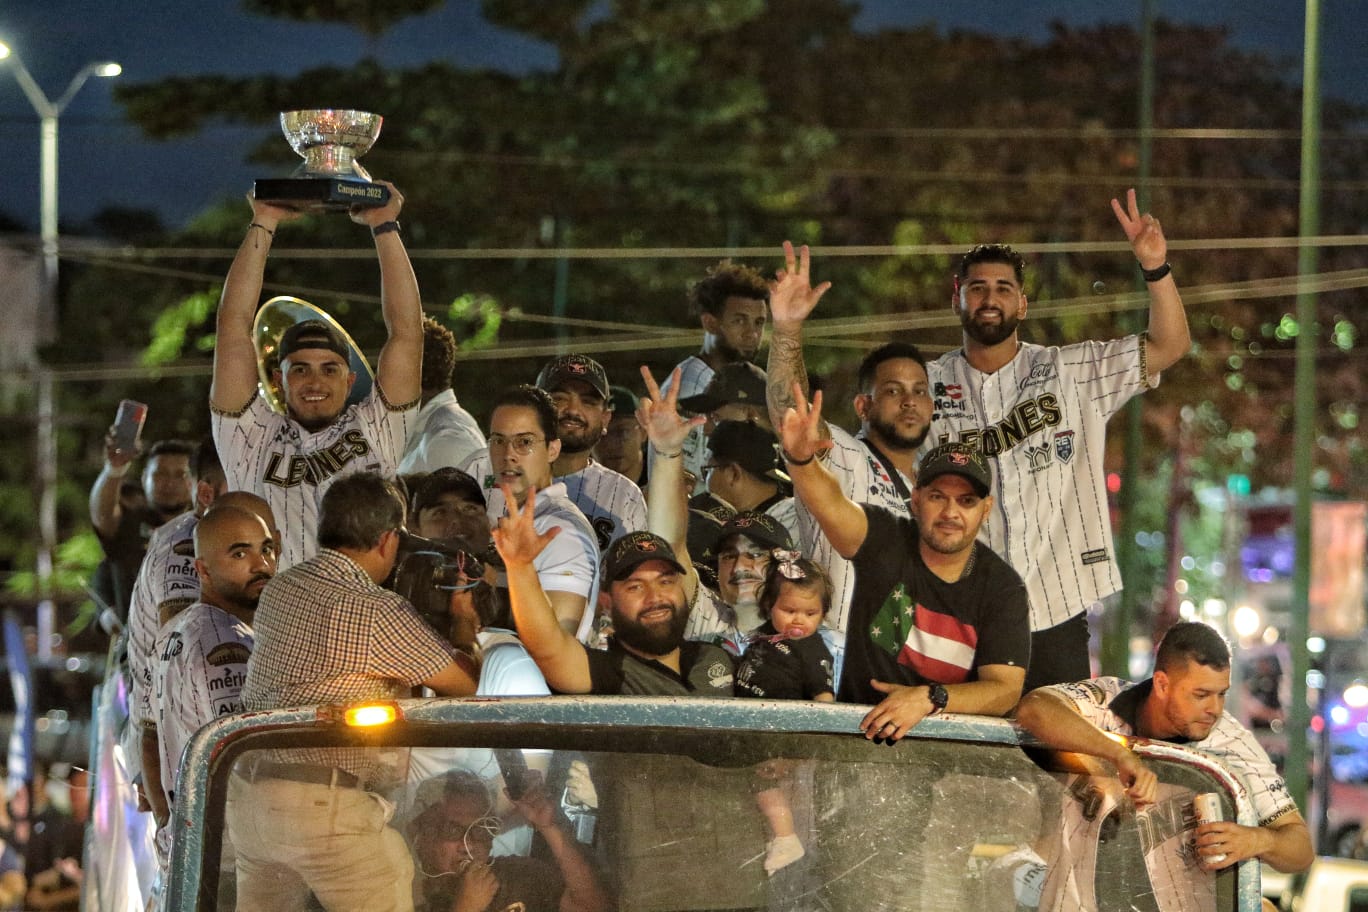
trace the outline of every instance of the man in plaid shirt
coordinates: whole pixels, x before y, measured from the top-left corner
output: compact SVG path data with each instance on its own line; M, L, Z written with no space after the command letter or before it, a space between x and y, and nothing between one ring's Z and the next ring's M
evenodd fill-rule
M407 697L418 683L445 695L473 695L479 673L475 661L443 641L401 596L380 587L395 563L404 516L404 501L391 481L365 471L336 480L321 503L317 555L279 574L263 591L255 619L256 643L241 696L245 711ZM314 748L251 754L240 762L230 785L227 807L229 833L237 854L238 910L303 910L311 892L327 910L412 910L412 861L402 836L388 824L394 806L378 793L402 781L405 772L392 751L363 748Z

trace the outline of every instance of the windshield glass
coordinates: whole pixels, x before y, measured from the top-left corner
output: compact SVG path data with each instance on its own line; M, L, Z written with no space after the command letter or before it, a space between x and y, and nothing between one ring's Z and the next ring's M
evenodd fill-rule
M1063 770L1056 755L1001 742L909 739L890 747L847 735L657 729L616 732L607 751L603 729L496 725L406 732L413 749L395 745L302 748L297 733L256 737L214 776L199 907L231 908L234 889L271 897L271 909L319 908L313 896L386 884L411 895L417 910L453 910L464 894L471 908L674 910L730 909L916 910L1009 910L1056 908L1147 910L1236 908L1234 872L1200 873L1185 848L1191 838L1193 794L1219 790L1207 774L1174 762L1150 761L1162 781L1159 804L1137 815L1113 778ZM349 858L339 846L358 830L373 835L364 858ZM1233 804L1223 795L1223 817L1233 818Z

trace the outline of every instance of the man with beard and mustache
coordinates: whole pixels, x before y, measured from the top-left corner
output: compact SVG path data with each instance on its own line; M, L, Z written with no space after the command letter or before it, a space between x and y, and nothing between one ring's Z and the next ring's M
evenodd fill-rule
M598 595L599 610L609 619L613 631L605 650L589 649L560 627L533 562L562 532L537 526L531 508L510 509L494 530L495 544L505 563L514 618L524 644L555 692L567 693L732 696L733 659L717 645L684 639L691 605L700 588L688 560L686 508L680 482L682 441L701 418L685 419L677 415L677 392L663 393L646 368L641 369L648 393L640 403L636 414L651 443L654 455L650 484L651 525L659 534L643 531L629 533L612 543L604 559L603 582ZM678 388L678 368L672 386Z
M681 400L703 393L718 371L729 365L750 363L755 360L763 340L770 291L767 283L758 270L725 260L710 270L705 277L692 285L689 292L689 309L700 321L703 332L703 343L699 352L686 358L676 366L680 379L677 385L668 377L661 387L662 394L676 392ZM705 430L694 429L684 444L684 467L701 486L702 466L706 460Z
M988 527L985 541L1026 579L1032 615L1033 661L1026 688L1090 677L1088 607L1122 589L1113 549L1103 461L1106 423L1132 396L1158 385L1159 375L1186 354L1191 344L1183 304L1166 258L1167 243L1157 218L1140 212L1132 189L1124 204L1114 198L1110 203L1145 277L1150 300L1147 332L1105 342L1093 341L1064 346L1040 346L1018 340L1018 327L1027 312L1023 258L1005 244L981 245L970 250L959 263L951 306L963 325L963 346L927 365L936 406L926 447L955 439L981 449L994 465L1000 519Z
M197 523L193 533L195 557L194 567L200 581L199 600L172 617L160 628L152 655L153 696L152 705L160 748L160 780L167 807L173 807L176 781L182 750L194 732L210 721L242 710L240 695L253 642L252 624L262 588L275 575L277 555L271 530L255 512L236 506L214 506ZM157 822L163 829L168 821L164 817Z
M1019 699L1031 650L1025 587L1018 573L976 538L993 505L991 469L981 452L962 443L947 443L928 452L920 462L908 518L872 504L858 504L843 494L839 480L815 457L833 444L822 432L820 391L811 405L794 390L795 406L785 413L780 436L798 497L809 509L835 550L851 562L856 582L847 620L843 669L838 678L838 700L876 704L864 717L860 726L869 740L898 741L925 717L948 709L967 714L1006 715Z
M279 227L304 213L251 198L252 218L225 281L217 316L217 339L210 395L211 424L230 489L251 491L267 499L281 525L279 567L284 570L318 553L317 528L321 498L337 477L364 470L394 475L419 412L424 338L419 288L396 221L405 201L393 185L381 181L391 192L390 202L375 208L353 207L351 219L371 230L381 273L381 308L388 335L377 362L374 386L364 400L347 404L356 377L349 364L351 347L341 331L324 320L305 320L286 329L275 348L280 362L275 374L288 414L276 414L258 389L258 367L252 331L267 258Z
M702 586L693 602L686 634L689 638L715 642L737 656L746 650L751 634L766 621L759 608L759 592L776 550L793 552L793 541L787 528L773 516L757 511L743 511L732 516L722 527L711 550L716 555L718 567L718 587L716 593Z
M839 482L843 496L856 503L882 507L897 516L908 517L917 448L923 443L930 425L932 406L925 359L915 345L892 341L871 351L859 365L854 409L862 424L856 435L819 420L820 434L830 445L819 452L827 470ZM786 410L795 406L795 382L803 397L808 394L808 379L802 351L802 325L831 284L810 285L810 254L806 245L797 250L787 240L783 246L786 262L771 285L771 307L774 323L768 367L767 401L771 420L777 429ZM838 679L844 655L838 640L845 634L856 579L849 563L823 534L810 508L799 499L797 510L802 552L823 567L833 582L833 600L827 622L839 635L832 646Z

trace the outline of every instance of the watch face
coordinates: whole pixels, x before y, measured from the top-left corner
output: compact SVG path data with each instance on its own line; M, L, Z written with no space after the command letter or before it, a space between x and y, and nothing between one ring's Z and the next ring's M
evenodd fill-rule
M943 710L948 703L948 693L942 685L938 684L929 685L929 698L937 712Z

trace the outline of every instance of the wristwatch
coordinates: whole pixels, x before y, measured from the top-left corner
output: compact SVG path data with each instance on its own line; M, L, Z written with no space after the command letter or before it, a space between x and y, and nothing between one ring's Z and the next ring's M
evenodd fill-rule
M936 715L942 712L948 704L949 696L944 686L938 683L928 684L928 696L933 707L930 715Z

